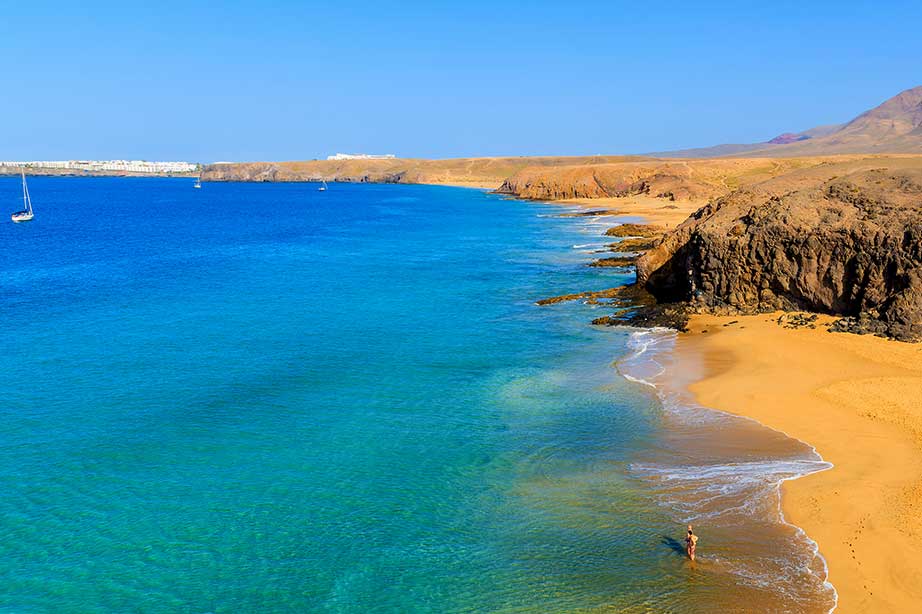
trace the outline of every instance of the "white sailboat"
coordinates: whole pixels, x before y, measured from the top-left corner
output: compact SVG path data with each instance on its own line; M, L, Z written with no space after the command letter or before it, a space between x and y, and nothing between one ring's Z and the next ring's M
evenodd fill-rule
M11 215L11 220L16 223L31 221L34 217L31 200L28 190L24 169L21 169L24 209L20 211L16 212Z
M324 180L322 180L322 184L318 189L318 191L326 191L327 189L327 182Z
M201 175L199 175L196 181L193 186L196 189L201 189L202 185L201 179Z

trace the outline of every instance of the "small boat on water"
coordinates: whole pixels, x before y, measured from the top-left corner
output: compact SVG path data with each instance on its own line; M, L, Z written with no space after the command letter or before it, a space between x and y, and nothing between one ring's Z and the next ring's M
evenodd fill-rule
M24 209L16 212L11 215L12 222L17 223L31 221L34 217L31 200L28 190L24 169L21 170Z
M201 179L201 175L200 174L193 186L196 189L201 189L202 185Z
M328 186L327 187L327 183L324 179L322 182L322 184L318 189L318 191L326 191Z

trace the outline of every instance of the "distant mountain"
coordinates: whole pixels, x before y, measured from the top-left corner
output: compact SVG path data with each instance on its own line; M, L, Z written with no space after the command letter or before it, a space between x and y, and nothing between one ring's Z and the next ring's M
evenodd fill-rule
M709 147L648 154L660 157L691 157L698 158L721 157L747 157L764 156L777 157L861 153L922 153L922 85L904 91L874 108L841 125L822 126L797 133L784 133L767 142L748 144L726 144Z
M798 134L792 133L784 133L768 141L768 144L778 145L781 144L788 144L809 139L811 137L802 133Z

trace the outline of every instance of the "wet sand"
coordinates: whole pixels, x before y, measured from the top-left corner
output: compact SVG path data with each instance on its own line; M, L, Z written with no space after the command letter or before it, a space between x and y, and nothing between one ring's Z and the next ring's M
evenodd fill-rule
M800 527L818 544L840 598L837 612L917 612L922 602L922 480L922 344L907 344L869 336L827 333L822 319L816 329L784 329L776 323L776 316L725 317L693 316L689 333L680 335L676 348L679 360L701 363L705 375L689 387L702 405L749 417L812 445L835 468L791 481L784 484L782 506L787 520Z

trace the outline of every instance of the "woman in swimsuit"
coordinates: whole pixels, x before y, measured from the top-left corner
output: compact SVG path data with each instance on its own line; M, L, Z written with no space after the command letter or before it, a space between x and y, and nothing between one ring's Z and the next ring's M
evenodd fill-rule
M695 561L695 556L696 544L698 540L698 536L693 533L692 525L688 525L687 535L685 539L686 547L686 551L688 556L690 560Z

